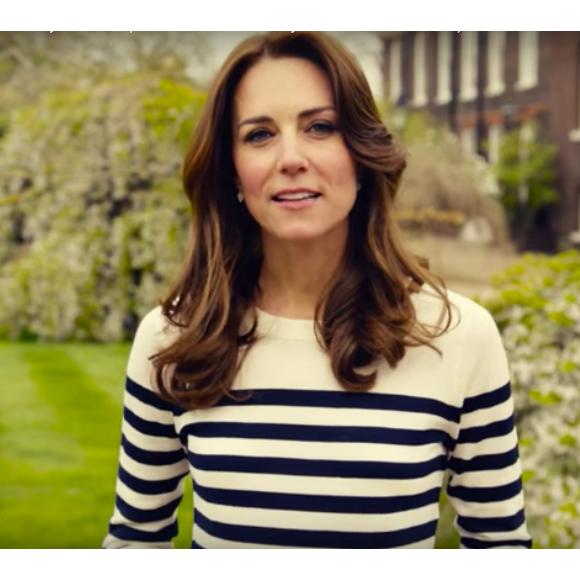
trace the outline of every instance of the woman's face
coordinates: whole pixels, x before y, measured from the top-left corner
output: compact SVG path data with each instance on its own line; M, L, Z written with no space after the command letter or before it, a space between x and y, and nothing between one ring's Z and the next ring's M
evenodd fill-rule
M341 134L330 85L324 73L309 61L296 58L262 59L244 75L234 97L233 155L238 184L249 212L262 228L264 235L291 242L315 240L348 232L348 216L356 200L357 190L356 167Z

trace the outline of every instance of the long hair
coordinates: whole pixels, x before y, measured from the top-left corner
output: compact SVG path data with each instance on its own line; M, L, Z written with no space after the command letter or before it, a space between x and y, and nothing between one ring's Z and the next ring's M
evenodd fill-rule
M232 147L233 93L244 74L262 58L299 57L314 63L326 74L332 88L341 134L359 170L361 187L349 218L349 237L345 259L315 308L315 332L320 345L327 351L335 378L348 391L369 391L375 384L377 372L360 372L370 364L384 358L393 369L403 358L408 347L432 345L433 340L445 332L451 323L450 306L442 280L428 271L428 262L406 251L394 213L394 202L406 164L405 151L395 143L382 121L365 76L353 55L334 38L318 32L274 32L245 39L228 57L214 81L183 166L183 184L192 208L191 245L179 275L161 304L164 317L179 330L175 342L152 357L160 395L189 409L213 407L224 396L234 397L231 386L247 352L257 339L257 314L253 303L262 264L260 227L237 199ZM425 284L432 286L442 298L442 316L434 327L419 323L410 295ZM440 326L446 309L448 314L446 326ZM252 324L244 326L249 314Z

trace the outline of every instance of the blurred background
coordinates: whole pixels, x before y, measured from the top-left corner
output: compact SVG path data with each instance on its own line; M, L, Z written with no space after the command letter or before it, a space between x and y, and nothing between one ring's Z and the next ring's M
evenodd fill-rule
M113 506L125 368L133 334L141 317L152 308L179 267L188 241L189 208L181 189L180 172L184 152L205 100L208 83L229 51L249 33L220 32L112 33L0 33L0 548L98 548L104 537ZM527 513L536 548L580 548L580 79L580 32L333 32L355 53L365 70L387 126L409 150L409 165L397 204L398 218L411 249L427 258L450 288L479 301L491 312L500 328L511 364L525 483ZM437 547L458 547L451 514L443 494ZM192 515L190 487L180 509L179 548L189 547Z

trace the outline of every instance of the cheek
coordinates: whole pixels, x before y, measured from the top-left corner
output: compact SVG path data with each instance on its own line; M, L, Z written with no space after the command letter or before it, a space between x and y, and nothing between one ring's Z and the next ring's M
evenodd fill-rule
M265 160L257 158L253 156L246 156L240 155L235 160L236 171L241 184L241 188L246 196L254 196L259 194L265 183L269 174L269 167Z
M357 180L355 163L346 149L340 148L327 155L321 165L324 169L327 179L338 191L355 193Z

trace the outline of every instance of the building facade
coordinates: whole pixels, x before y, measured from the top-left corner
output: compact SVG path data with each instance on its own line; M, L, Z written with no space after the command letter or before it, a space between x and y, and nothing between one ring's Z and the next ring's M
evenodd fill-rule
M558 146L555 170L560 202L540 212L525 242L525 249L550 252L565 246L580 246L580 32L463 32L383 32L385 95L393 102L404 108L425 109L448 124L459 136L464 149L485 155L492 164L498 159L500 141L506 130L535 120L540 126L541 138Z

